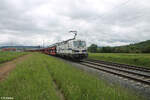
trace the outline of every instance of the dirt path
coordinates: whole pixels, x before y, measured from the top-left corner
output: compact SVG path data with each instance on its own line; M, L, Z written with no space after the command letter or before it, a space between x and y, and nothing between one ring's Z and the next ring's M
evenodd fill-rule
M23 61L29 57L30 56L32 55L30 53L29 55L25 55L20 57L8 62L4 63L0 66L0 81L6 77L9 73L9 72L15 68L17 63L19 63Z
M61 99L59 100L67 100L64 95L63 91L61 91L61 90L57 84L53 77L52 78L53 85L56 91L56 95ZM49 69L48 70L48 66L46 66L47 69L50 76L52 76ZM46 60L45 63L47 64Z
M60 100L66 100L64 95L62 91L61 91L56 83L57 82L53 80L53 84L55 88L57 95L58 96L60 97Z

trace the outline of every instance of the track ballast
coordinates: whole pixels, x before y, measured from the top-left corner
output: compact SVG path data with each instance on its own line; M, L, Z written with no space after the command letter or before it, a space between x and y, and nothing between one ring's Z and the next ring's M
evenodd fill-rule
M98 60L90 59L86 59L88 60L85 60L79 63L86 66L92 68L102 71L112 74L125 78L132 80L134 80L134 81L139 83L139 82L150 86L150 69L141 67L132 66L124 64L120 64L111 62L107 62Z

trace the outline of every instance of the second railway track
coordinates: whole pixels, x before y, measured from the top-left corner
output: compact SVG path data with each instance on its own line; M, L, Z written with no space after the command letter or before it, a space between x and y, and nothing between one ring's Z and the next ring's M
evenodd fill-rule
M114 63L114 64L106 62L106 64L104 61L92 60L85 60L79 63L88 67L96 69L102 71L112 74L125 78L132 80L133 80L139 83L140 81L140 83L145 84L150 86L150 70L148 69L141 68L137 67L134 66L134 67L121 64Z

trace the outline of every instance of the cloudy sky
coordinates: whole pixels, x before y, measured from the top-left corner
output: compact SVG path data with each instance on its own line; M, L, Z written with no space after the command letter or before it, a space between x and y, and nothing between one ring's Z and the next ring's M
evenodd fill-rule
M73 30L77 30L78 34L77 38L80 39L86 40L87 44L89 45L93 43L97 44L100 46L113 46L124 45L128 44L142 41L150 39L150 0L0 0L0 46L5 45L42 45L44 41L44 46L52 44L56 42L65 40L73 37L73 34L68 33L68 31Z

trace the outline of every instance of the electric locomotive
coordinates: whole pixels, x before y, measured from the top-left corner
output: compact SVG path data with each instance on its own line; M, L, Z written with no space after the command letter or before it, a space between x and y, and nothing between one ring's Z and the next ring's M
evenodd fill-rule
M76 39L77 31L69 31L75 34L74 38L73 39L69 39L65 41L54 44L51 46L49 46L54 48L55 45L56 50L55 48L56 55L67 58L71 58L75 60L81 60L87 58L88 56L86 44L87 43L83 40Z
M87 43L83 40L76 39L77 31L70 31L70 32L75 34L74 38L70 39L68 39L68 40L53 44L46 48L42 48L37 50L29 50L27 51L34 52L40 52L50 55L56 56L60 56L65 58L69 58L80 61L81 60L87 58L88 56L86 44Z

